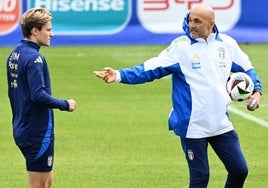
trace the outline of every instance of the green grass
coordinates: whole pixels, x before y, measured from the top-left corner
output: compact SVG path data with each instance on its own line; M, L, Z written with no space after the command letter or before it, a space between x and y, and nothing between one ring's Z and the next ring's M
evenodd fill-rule
M91 73L95 70L100 70L107 65L116 68L127 67L139 64L148 58L157 55L165 46L88 46L86 47L58 47L42 48L41 52L45 55L49 64L52 82L53 96L66 99L73 98L78 102L78 109L72 113L55 110L55 125L56 138L54 176L54 188L61 188L154 188L173 188L178 187L182 188L188 186L188 170L178 137L168 131L167 120L171 105L171 83L169 77L146 84L132 86L120 84L106 84ZM15 145L12 137L11 118L9 103L7 96L5 60L11 48L0 48L0 55L1 64L0 71L0 160L0 186L7 188L16 188L27 187L27 175L25 169L24 159ZM268 163L267 159L268 137L268 128L260 126L235 114L230 114L240 138L241 143L250 169L245 188L267 188ZM267 111L268 103L265 93L267 86L267 76L268 68L266 64L267 58L268 45L253 45L240 45L249 55L260 75L264 88L264 93L261 108L251 114L268 121ZM223 187L226 175L226 171L213 151L209 148L209 154L211 169L209 188ZM247 112L244 102L231 104L235 107Z

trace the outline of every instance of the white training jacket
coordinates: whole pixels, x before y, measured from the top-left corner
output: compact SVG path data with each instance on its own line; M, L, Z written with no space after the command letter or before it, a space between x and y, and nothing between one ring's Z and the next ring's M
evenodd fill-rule
M192 39L187 36L183 36L179 37L172 42L169 47L162 51L159 55L148 60L142 64L131 68L125 68L118 70L117 81L126 84L138 84L152 81L171 74L172 76L172 103L173 107L169 116L169 129L174 131L176 135L188 138L201 138L215 136L233 130L233 126L230 120L227 112L227 108L231 101L226 89L226 82L231 72L245 72L250 75L253 80L255 85L255 89L261 90L261 86L256 73L248 57L240 48L235 40L224 34L216 33L212 33L206 40L202 39Z

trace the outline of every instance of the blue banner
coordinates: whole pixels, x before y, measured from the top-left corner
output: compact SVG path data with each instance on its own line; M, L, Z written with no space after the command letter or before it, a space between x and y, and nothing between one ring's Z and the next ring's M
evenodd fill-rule
M168 44L175 38L183 34L181 26L185 15L191 8L202 3L211 5L215 11L216 17L216 23L220 31L228 34L235 38L240 43L268 43L268 19L265 8L268 6L268 1L261 2L248 0L223 0L219 1L209 0L26 0L0 0L0 46L14 46L22 37L19 22L21 14L31 7L43 7L48 9L53 15L52 27L55 35L50 45L139 45Z

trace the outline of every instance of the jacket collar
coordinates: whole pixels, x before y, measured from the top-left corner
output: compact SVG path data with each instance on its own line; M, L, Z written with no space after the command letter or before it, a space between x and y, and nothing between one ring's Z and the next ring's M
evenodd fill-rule
M40 47L39 45L32 41L23 39L22 41L21 39L21 43L24 44L26 44L30 46L38 51L39 51Z
M184 19L182 27L187 37L190 39L191 43L192 44L193 44L199 41L198 39L195 39L191 37L189 27L189 17L190 13L187 13ZM222 39L220 38L218 29L216 25L216 23L213 28L213 31L215 36L215 40L222 41Z

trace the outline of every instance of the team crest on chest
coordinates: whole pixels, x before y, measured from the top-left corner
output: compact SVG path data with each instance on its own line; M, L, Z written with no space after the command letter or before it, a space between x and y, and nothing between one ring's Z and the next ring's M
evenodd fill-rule
M225 68L226 66L226 60L225 49L223 47L219 47L218 50L218 56L220 61L219 62L219 67L221 68Z
M218 50L218 55L220 59L220 60L224 60L225 58L225 49L223 47L219 47Z

